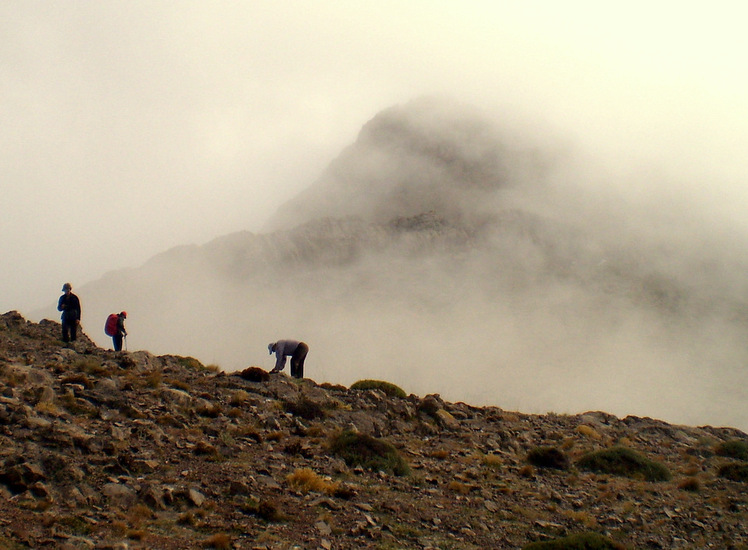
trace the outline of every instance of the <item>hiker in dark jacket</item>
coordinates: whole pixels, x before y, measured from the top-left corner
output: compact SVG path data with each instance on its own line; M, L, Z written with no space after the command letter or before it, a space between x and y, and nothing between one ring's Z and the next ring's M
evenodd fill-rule
M61 318L62 328L62 338L63 342L68 342L75 341L77 336L77 330L81 317L81 307L79 299L76 295L72 293L72 285L69 283L65 283L62 288L63 295L59 298L57 310L62 312Z
M306 343L293 340L281 340L268 344L269 355L276 354L276 366L269 372L276 373L282 371L285 367L287 356L291 356L291 376L295 378L303 378L304 362L310 347Z
M127 317L127 313L123 311L118 314L117 327L114 335L112 336L114 349L116 351L121 351L122 348L123 338L127 336L127 332L125 328L124 322Z

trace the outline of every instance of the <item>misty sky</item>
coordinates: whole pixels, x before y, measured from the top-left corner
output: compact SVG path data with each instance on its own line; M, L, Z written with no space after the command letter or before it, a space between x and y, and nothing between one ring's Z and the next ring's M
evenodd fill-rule
M742 2L495 2L427 0L290 2L266 1L229 2L95 1L63 2L6 0L0 4L0 208L0 309L27 312L56 301L63 281L79 286L113 269L138 266L154 254L180 244L201 243L237 230L258 231L279 205L303 190L379 110L427 94L445 94L528 125L530 131L549 132L619 174L614 184L638 193L687 194L695 196L710 215L727 216L743 227L748 198L748 71L744 70L748 46Z

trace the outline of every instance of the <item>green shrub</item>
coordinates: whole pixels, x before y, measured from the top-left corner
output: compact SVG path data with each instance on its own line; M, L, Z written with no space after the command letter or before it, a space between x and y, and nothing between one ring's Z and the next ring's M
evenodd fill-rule
M719 443L715 448L715 454L720 456L732 458L745 461L748 461L748 442L742 440L736 439Z
M569 461L567 456L560 450L554 447L545 446L547 447L537 447L533 449L528 453L527 460L529 463L537 467L565 470L569 467Z
M748 482L748 463L729 463L721 466L718 471L718 475L729 480L739 482Z
M573 534L565 537L548 541L536 542L531 543L523 547L523 550L626 550L624 546L602 535L593 532Z
M671 477L670 471L663 465L647 458L633 450L625 447L614 447L586 454L577 462L577 466L584 470L621 476L649 481L668 481Z
M81 536L89 535L92 531L92 526L81 517L70 515L57 517L56 522L58 526L60 526L62 531Z
M201 371L202 370L208 370L200 361L193 357L189 356L185 357L181 356L177 356L178 363L183 367L188 369Z
M403 398L407 397L406 392L396 385L385 381L373 380L360 380L351 385L350 389L355 390L367 390L374 389L379 390L391 397L396 397Z
M368 435L346 430L331 438L329 449L332 453L340 457L350 466L360 466L370 470L389 472L399 476L408 474L410 470L409 466L391 444Z

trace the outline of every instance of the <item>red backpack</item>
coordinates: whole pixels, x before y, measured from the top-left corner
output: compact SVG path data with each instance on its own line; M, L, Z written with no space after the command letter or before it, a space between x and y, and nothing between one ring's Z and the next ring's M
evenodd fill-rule
M118 314L113 313L108 316L105 324L104 331L107 336L113 336L117 334L118 320Z

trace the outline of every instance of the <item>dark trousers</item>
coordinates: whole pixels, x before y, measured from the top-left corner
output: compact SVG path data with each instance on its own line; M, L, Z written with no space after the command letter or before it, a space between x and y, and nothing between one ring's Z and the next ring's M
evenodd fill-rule
M75 341L77 337L77 330L78 320L62 320L62 338L63 342Z
M304 362L309 350L308 345L301 341L292 354L290 364L291 376L299 379L303 378Z
M120 351L122 348L123 339L123 335L115 335L111 338L113 339L114 351Z

